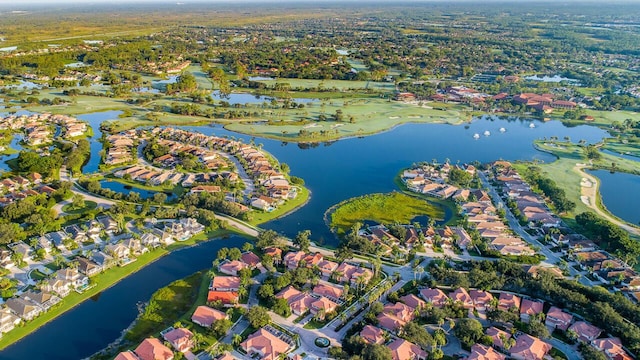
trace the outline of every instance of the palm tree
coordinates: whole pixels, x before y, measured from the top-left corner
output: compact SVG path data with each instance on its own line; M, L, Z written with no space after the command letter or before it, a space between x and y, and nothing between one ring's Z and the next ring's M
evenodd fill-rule
M232 344L235 346L239 346L242 341L242 336L239 334L234 334L232 337Z

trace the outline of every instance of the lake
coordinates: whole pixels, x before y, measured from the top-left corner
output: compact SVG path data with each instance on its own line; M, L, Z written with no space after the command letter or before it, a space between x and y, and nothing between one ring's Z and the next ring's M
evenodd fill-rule
M632 224L640 224L640 212L637 207L640 202L640 176L638 175L617 172L613 173L607 170L594 170L589 172L600 180L600 186L599 188L604 205L614 215Z
M547 76L549 75L535 75L533 76L529 76L525 77L526 80L530 80L537 81L552 83L559 83L563 81L574 83L578 83L579 81L580 80L563 77L559 75Z
M311 229L313 241L333 245L337 242L323 221L323 214L331 206L345 199L370 193L398 190L393 180L400 171L416 162L449 159L451 163L479 161L486 162L498 159L552 161L555 157L533 149L532 140L554 136L561 138L567 136L593 143L600 141L608 133L595 127L584 125L568 128L558 121L536 122L536 128L529 128L531 120L507 119L485 116L465 126L454 126L442 124L406 124L386 132L362 138L354 138L319 144L297 144L265 139L256 139L256 143L262 143L265 150L290 166L292 175L302 177L312 194L308 204L289 215L261 226L292 237L300 230ZM209 242L199 247L173 253L133 275L103 293L97 301L88 301L65 314L18 343L11 346L2 352L2 359L76 359L95 353L113 341L136 316L135 304L140 301L147 301L154 290L191 273L209 266L220 246L240 246L243 240L238 237L231 240ZM208 126L180 127L188 130L199 131L208 135L231 136L249 141L252 137L228 131L218 125ZM90 123L97 135L99 121L117 117L118 111L79 116ZM97 169L97 152L101 150L92 143L92 157L85 169ZM472 134L490 131L491 135L475 140ZM504 126L504 134L498 130Z
M264 96L260 95L256 95L248 93L231 93L227 95L222 95L218 90L211 92L210 96L215 100L220 101L225 101L232 105L259 104L265 102L270 103L274 98L272 97ZM291 101L298 103L310 103L317 102L319 99L299 98L292 98ZM274 99L278 100L277 98Z
M80 115L77 116L78 119L85 121L90 125L93 131L93 136L89 138L91 153L89 161L82 167L83 173L93 173L98 171L101 157L100 153L102 150L102 144L100 140L102 136L101 125L104 121L111 120L116 120L123 111L106 111Z
M129 194L130 192L134 192L139 193L142 200L150 199L159 192L137 188L129 185L127 185L117 181L109 180L102 180L99 182L102 188L109 189L116 192L125 194ZM166 192L163 194L167 195L167 200L170 201L176 199L176 195L170 192Z

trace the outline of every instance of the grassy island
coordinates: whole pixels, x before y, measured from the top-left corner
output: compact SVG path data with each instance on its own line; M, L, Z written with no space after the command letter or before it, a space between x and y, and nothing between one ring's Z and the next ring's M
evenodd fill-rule
M416 217L425 215L434 219L443 219L444 215L444 209L427 201L396 192L385 194L372 194L354 198L345 201L335 206L335 210L330 215L330 227L336 231L338 235L343 235L350 229L353 224L365 220L369 220L385 224L394 223L396 222L406 224Z

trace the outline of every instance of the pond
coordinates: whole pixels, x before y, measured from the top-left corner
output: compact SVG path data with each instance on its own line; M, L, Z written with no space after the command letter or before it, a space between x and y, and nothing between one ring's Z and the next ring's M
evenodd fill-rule
M594 170L589 172L600 180L600 186L599 188L604 205L612 214L632 224L640 224L640 213L637 206L640 202L640 176L638 175L617 172L613 173L607 170Z
M233 93L226 95L222 95L218 90L211 92L211 96L214 100L221 101L225 101L232 105L241 104L239 105L250 104L260 104L264 102L270 102L275 98L261 95L256 95L248 93ZM301 98L292 98L291 101L298 103L310 103L317 102L319 99Z
M100 183L101 187L107 189L120 193L127 194L134 192L138 193L143 200L149 199L153 198L153 196L159 192L142 189L116 181L110 180L101 180ZM167 197L168 201L174 200L178 197L174 193L168 192L163 192Z
M552 83L559 83L563 81L574 83L578 83L579 81L580 80L563 77L559 75L547 76L549 75L535 75L531 76L528 76L524 78L527 80L538 81Z

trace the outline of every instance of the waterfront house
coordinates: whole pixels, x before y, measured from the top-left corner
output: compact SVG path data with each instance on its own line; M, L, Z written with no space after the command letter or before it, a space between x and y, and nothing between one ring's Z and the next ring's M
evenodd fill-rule
M94 262L86 258L82 257L76 257L75 259L78 263L78 270L83 274L84 274L89 277L97 274L102 270L101 266Z
M204 327L208 328L216 321L229 318L229 316L225 313L216 309L202 305L204 306L198 306L194 312L191 318L192 322Z
M15 297L7 300L6 305L13 313L26 321L30 321L39 315L43 310L38 306L25 299L19 297Z
M12 330L22 321L21 318L12 313L10 309L5 307L0 310L0 334L8 332Z
M214 276L210 286L210 290L215 291L222 291L237 292L240 287L241 282L239 277L231 276Z
M88 285L89 281L88 277L84 275L79 273L77 269L71 268L64 268L66 269L61 269L56 272L56 278L63 281L69 282L73 288L78 289L82 288Z
M67 296L70 291L72 286L70 282L56 278L50 279L45 281L45 282L42 286L41 290L49 292L53 292L62 298Z
M42 309L42 311L47 311L54 305L60 302L62 300L56 296L51 293L41 291L37 292L33 290L29 290L21 295L20 297L34 304Z
M230 261L226 260L220 264L218 268L218 269L221 273L233 276L237 276L239 271L245 268L248 268L246 264L238 260L234 260Z
M237 304L239 300L239 296L238 292L228 291L223 291L209 290L207 297L207 302L211 303L215 302L219 302L225 305L232 305Z
M140 358L132 351L128 350L128 351L121 352L113 359L116 360L140 360Z

